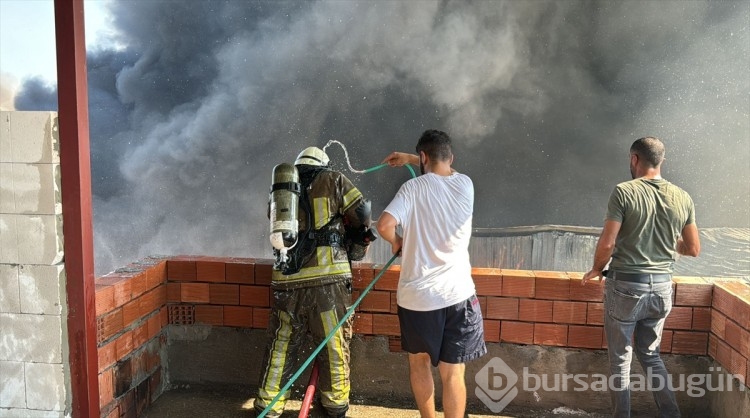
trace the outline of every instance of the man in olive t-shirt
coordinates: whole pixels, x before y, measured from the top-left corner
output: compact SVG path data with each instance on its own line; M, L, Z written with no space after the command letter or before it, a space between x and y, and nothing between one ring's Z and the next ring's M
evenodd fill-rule
M629 377L633 350L641 364L662 417L679 417L680 413L674 393L670 388L668 373L660 356L659 347L665 320L672 307L672 287L671 278L676 254L696 257L700 251L699 233L696 225L693 201L685 191L661 178L660 168L664 158L664 146L658 138L646 137L635 140L630 149L630 169L633 180L618 184L610 196L604 227L597 245L592 269L584 275L582 284L606 274L604 326L607 340L611 374L609 391L611 395L615 417L630 417ZM603 272L609 262L609 271Z

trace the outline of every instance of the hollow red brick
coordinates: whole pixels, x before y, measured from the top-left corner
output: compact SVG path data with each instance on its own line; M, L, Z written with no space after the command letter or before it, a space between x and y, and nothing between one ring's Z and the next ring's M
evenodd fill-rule
M498 320L484 319L483 323L484 337L485 342L500 342L500 321Z
M587 316L586 323L589 325L603 325L604 321L604 304L595 302L588 302L587 307Z
M255 280L254 273L255 267L254 263L227 262L225 266L225 280L227 283L246 284L254 284Z
M501 341L520 344L533 344L534 334L534 324L530 323L513 321L502 321L500 326L501 336Z
M122 306L132 300L132 287L131 283L130 276L123 275L120 280L113 284L114 290L114 296L115 306L118 307Z
M267 308L263 308L253 307L253 328L263 329L267 329L271 312L271 309Z
M143 317L148 315L155 310L157 310L161 305L166 304L166 284L162 288L165 294L164 301L160 303L158 299L159 288L155 288L149 291L142 295L139 299L139 308L140 316Z
M369 313L354 313L353 332L359 334L364 334L369 335L373 334L373 315Z
M725 336L726 317L718 311L712 308L711 313L711 319L710 328L711 332L721 339L724 340Z
M746 385L747 379L747 375L746 375L748 359L745 357L736 350L732 349L730 357L729 372L733 375L737 376L742 383Z
M699 331L709 331L711 324L711 308L705 307L693 307L692 330Z
M540 271L534 271L535 279L535 298L539 299L560 300L564 300L566 301L570 299L570 281L567 274L562 272Z
M487 297L487 312L486 317L492 319L496 319L515 320L519 319L519 299L515 298L501 297Z
M239 284L231 284L209 283L209 299L211 304L218 305L238 305L240 300Z
M145 271L147 279L147 290L155 287L162 284L166 283L166 269L167 261L160 261L149 268Z
M712 307L725 315L730 316L734 316L732 310L734 303L733 301L734 297L731 292L727 289L727 285L723 282L716 282L714 285L713 297L712 302Z
M134 349L137 349L142 346L147 342L149 338L148 331L148 326L147 322L143 322L142 324L133 329L133 341Z
M122 307L123 319L123 327L127 328L132 323L137 320L140 316L140 300L136 299L126 304Z
M223 324L227 326L249 328L253 328L253 308L241 306L223 306Z
M660 345L660 353L671 353L672 347L672 340L674 331L668 330L664 330L662 333L662 337Z
M738 296L735 300L734 308L735 314L734 318L742 327L746 329L750 329L750 297Z
M101 317L101 328L99 331L98 340L103 341L107 340L118 333L123 329L123 323L122 308L118 308Z
M131 353L134 347L133 344L132 332L125 332L115 340L116 352L116 356L118 360L124 359L127 355Z
M680 331L674 331L672 343L672 354L685 354L706 355L708 343L708 333L704 332Z
M391 309L391 292L385 291L372 290L365 296L360 305L361 310L369 312L377 312L390 313Z
M717 340L716 355L715 360L719 363L726 369L728 370L731 363L731 352L732 350L730 346L723 341Z
M225 282L225 262L211 259L199 260L196 263L196 280L200 282Z
M553 318L552 322L568 324L587 324L587 302L554 301L553 306Z
M116 346L114 342L109 343L99 347L97 351L98 359L98 369L100 373L107 368L113 365L116 361Z
M522 270L502 270L502 295L509 297L518 297L533 298L535 294L535 280L533 272Z
M115 308L114 293L114 287L109 285L101 285L97 284L95 287L95 295L96 315L97 317L109 312Z
M265 285L267 286L271 284L273 267L273 261L269 260L258 260L254 265L254 274L255 284L260 285Z
M716 359L717 353L718 341L720 340L713 334L709 334L708 348L707 353L711 358Z
M747 378L749 377L744 373L747 373L747 358L739 352L735 350L732 350L732 354L730 358L729 367L729 372L738 377L743 384L747 385L748 381Z
M543 324L535 324L534 329L534 344L549 346L567 346L568 330L568 326L560 324Z
M207 303L210 301L209 292L209 283L181 283L181 301L191 303Z
M136 298L146 292L147 288L147 273L141 272L131 277L131 288L132 298Z
M398 284L400 272L400 266L390 266L382 275L374 285L374 289L381 290L396 291L398 287ZM375 269L374 272L375 278L374 276L373 281L382 270L383 269Z
M500 269L492 268L473 268L471 273L475 286L477 295L484 296L502 296L502 273Z
M155 314L150 316L147 321L148 335L148 339L150 339L157 335L161 331L161 327L159 315Z
M270 288L266 286L248 285L239 285L239 304L245 306L266 307L270 307Z
M750 359L750 331L743 329L740 330L741 335L739 345L737 351L741 353Z
M742 337L741 331L743 329L735 322L728 317L725 324L725 336L724 341L732 348L738 351L741 345Z
M713 285L698 277L674 277L675 287L675 305L682 306L711 306L713 290Z
M195 310L195 322L209 325L220 326L224 325L223 314L224 306L206 305L196 305Z
M534 322L552 322L553 316L553 301L529 299L520 299L519 304L519 318L521 321Z
M371 282L374 276L373 268L372 264L368 263L354 263L352 270L352 283L353 289L364 290Z
M195 281L197 277L196 261L192 260L187 260L171 259L167 261L167 267L166 272L168 281Z
M570 325L569 327L568 340L568 347L598 349L602 348L603 332L603 328L594 326Z
M592 280L583 285L582 279L576 275L570 278L569 282L570 300L574 301L603 302L604 298L604 281Z
M400 336L400 327L398 317L397 315L389 314L373 314L373 334L378 335Z
M159 311L160 322L161 328L163 328L168 325L169 321L169 319L168 310L166 306L163 306Z
M101 408L102 408L111 403L114 399L114 388L113 369L109 368L99 374L98 378L99 394L99 404Z
M664 327L665 329L682 330L692 330L692 317L693 315L691 307L686 307L674 306L665 321Z
M181 300L181 283L173 283L171 282L166 284L167 296L167 302L172 303L179 303Z
M163 284L152 289L144 294L140 299L140 308L141 316L148 316L153 312L158 310L167 303L167 286Z

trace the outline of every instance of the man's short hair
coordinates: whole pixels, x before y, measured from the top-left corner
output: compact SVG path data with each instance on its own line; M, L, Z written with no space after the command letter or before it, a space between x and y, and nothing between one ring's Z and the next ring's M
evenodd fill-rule
M644 137L638 139L631 145L630 152L636 154L640 158L648 162L653 168L658 166L664 161L665 149L664 145L657 137Z
M452 153L451 140L448 134L442 131L432 129L430 130L426 130L421 136L416 146L416 153L423 152L432 160L441 161L450 160Z

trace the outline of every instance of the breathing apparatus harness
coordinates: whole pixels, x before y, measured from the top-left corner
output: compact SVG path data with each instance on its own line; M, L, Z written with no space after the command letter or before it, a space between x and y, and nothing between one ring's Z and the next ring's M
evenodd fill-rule
M307 192L316 177L323 171L331 171L329 167L321 166L301 165L297 167L299 172L300 188L299 198L301 207L306 217L306 225L305 230L300 232L297 243L289 249L287 262L280 262L279 250L273 249L276 260L273 267L286 275L296 274L310 259L315 253L316 246L344 246L344 236L333 226L341 215L337 215L325 225L317 230L313 228L314 222L312 209L309 201Z

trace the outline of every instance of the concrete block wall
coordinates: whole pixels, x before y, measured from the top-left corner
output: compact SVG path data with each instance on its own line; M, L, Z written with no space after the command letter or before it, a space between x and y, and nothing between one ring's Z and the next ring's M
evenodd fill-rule
M69 414L71 403L65 297L65 272L63 262L63 252L59 156L56 114L52 112L0 112L0 377L0 417L61 417Z

